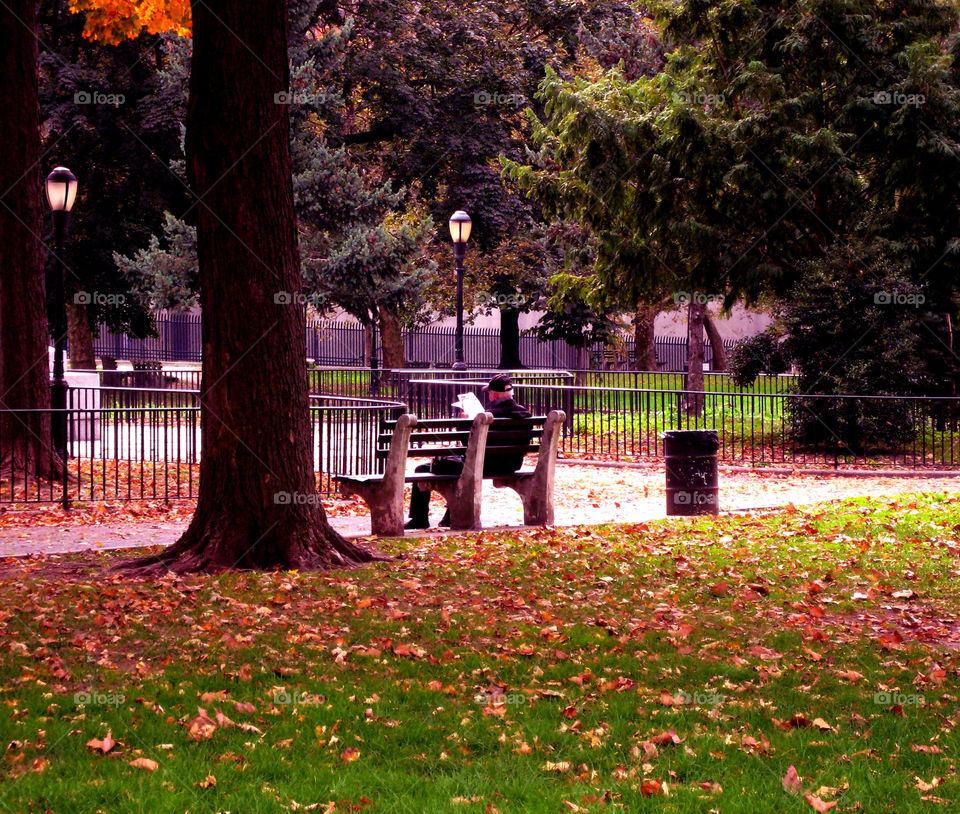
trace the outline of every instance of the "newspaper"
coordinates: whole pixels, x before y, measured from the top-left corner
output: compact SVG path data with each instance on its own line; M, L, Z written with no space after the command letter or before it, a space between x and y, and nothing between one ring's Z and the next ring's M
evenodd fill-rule
M482 403L473 392L458 394L458 400L450 405L455 409L461 411L467 417L472 419L484 410Z

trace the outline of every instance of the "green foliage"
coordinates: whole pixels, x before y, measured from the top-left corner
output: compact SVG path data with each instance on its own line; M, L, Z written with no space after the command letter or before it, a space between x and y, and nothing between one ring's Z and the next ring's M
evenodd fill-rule
M115 252L112 259L128 282L131 291L144 309L188 310L198 305L199 284L196 245L196 228L185 223L167 212L165 216L162 240L155 235L151 236L148 248L139 250L129 257Z
M833 253L827 260L811 264L783 308L782 321L787 334L786 350L799 369L798 390L801 394L896 396L923 394L930 389L925 367L921 321L926 296L923 288L911 282L878 252L855 247ZM791 401L790 426L794 439L805 445L847 446L857 452L872 448L895 448L914 439L913 406L906 400L819 398Z
M786 372L790 365L784 354L782 343L782 337L771 331L766 331L738 342L731 351L728 357L728 371L733 381L740 387L750 387L761 374L779 375Z
M79 191L70 224L69 246L66 252L66 291L68 303L77 292L102 295L91 300L85 309L93 325L105 321L112 329L142 336L151 331L151 320L138 297L128 297L127 281L112 261L113 253L131 254L140 249L163 224L165 210L181 214L189 204L184 183L169 167L180 155L181 127L185 101L182 87L174 94L166 71L179 58L176 37L143 35L112 47L82 39L83 15L71 15L61 3L43 2L40 8L40 88L44 168L46 172L58 163L70 167L78 177Z
M591 229L599 243L593 271L603 289L636 300L662 290L719 291L730 301L790 292L810 263L838 256L848 244L872 245L882 260L925 291L930 312L955 315L960 218L960 99L952 57L942 46L958 23L955 7L932 0L908 0L898 4L867 0L813 0L792 4L693 0L662 5L666 36L677 43L660 74L631 81L614 69L595 82L569 81L550 70L541 88L544 114L530 118L538 151L523 162L507 159L505 172L552 216L572 218ZM845 367L851 362L844 346L825 362ZM947 341L941 329L929 345Z

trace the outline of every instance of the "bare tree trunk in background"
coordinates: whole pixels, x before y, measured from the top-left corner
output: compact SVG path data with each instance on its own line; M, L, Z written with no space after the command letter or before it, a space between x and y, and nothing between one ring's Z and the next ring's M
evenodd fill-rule
M4 150L0 166L0 368L0 409L50 409L49 333L41 235L43 226L38 87L37 4L34 0L8 0L0 5L0 144ZM63 476L62 464L52 453L50 414L5 414L0 422L0 468L21 478L41 477L49 480Z
M92 332L89 319L89 313L86 306L68 303L66 307L68 330L69 356L69 368L77 370L96 370L96 365Z
M289 91L286 0L192 0L193 48L187 120L187 167L193 191L198 199L198 259L203 316L202 447L198 504L192 522L178 542L161 553L126 565L127 570L142 573L284 568L303 570L344 566L373 559L373 555L344 539L329 526L316 490L308 406L304 309L296 302L276 303L275 294L302 290L293 196L289 136L289 106L275 103L275 94Z
M379 322L382 352L383 356L383 368L392 370L406 368L406 362L400 318L396 313L387 307L379 306Z
M576 345L576 369L574 381L576 386L583 386L586 381L587 371L589 368L589 348L587 344Z
M520 331L519 327L520 309L501 306L499 310L500 320L500 342L501 356L497 369L506 370L512 370L524 368L520 355Z
M727 357L723 342L713 319L709 312L705 311L704 316L704 327L711 346L713 359L712 370L717 371L727 371Z
M654 331L655 319L662 309L660 305L650 305L643 303L638 303L633 318L636 362L635 369L639 370L654 371L658 370Z
M686 395L684 405L686 413L691 416L700 415L704 409L704 398L702 394L704 387L704 373L703 369L704 355L704 318L706 311L706 304L696 302L696 298L691 298L688 307L688 368L684 390L691 392Z
M372 366L376 350L376 328L374 323L370 321L363 322L364 340L364 366L368 368Z

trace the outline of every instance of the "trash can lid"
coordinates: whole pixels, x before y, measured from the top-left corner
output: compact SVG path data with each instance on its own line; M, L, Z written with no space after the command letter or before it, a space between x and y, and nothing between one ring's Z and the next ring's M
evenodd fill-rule
M680 443L685 445L698 446L713 448L719 447L719 437L717 429L703 429L701 430L677 430L665 431L661 434L661 438L667 441Z

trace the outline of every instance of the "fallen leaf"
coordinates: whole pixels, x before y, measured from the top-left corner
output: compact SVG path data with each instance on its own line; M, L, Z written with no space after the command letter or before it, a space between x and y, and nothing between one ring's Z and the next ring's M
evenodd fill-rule
M92 739L86 744L89 748L97 750L104 754L108 753L116 744L112 737L111 733L109 730L103 740L96 739Z
M782 779L782 786L786 792L796 794L802 792L802 781L794 765L791 765Z
M152 773L152 772L156 771L159 766L157 762L148 758L139 757L129 762L129 765L136 768L140 768Z
M198 707L198 716L191 721L188 726L188 737L194 741L202 741L210 739L218 726L209 717L204 709Z
M643 796L652 796L662 794L664 793L664 785L658 779L649 779L642 782L640 787L640 791Z
M837 801L826 802L814 795L806 794L803 799L817 812L826 812L837 805Z

